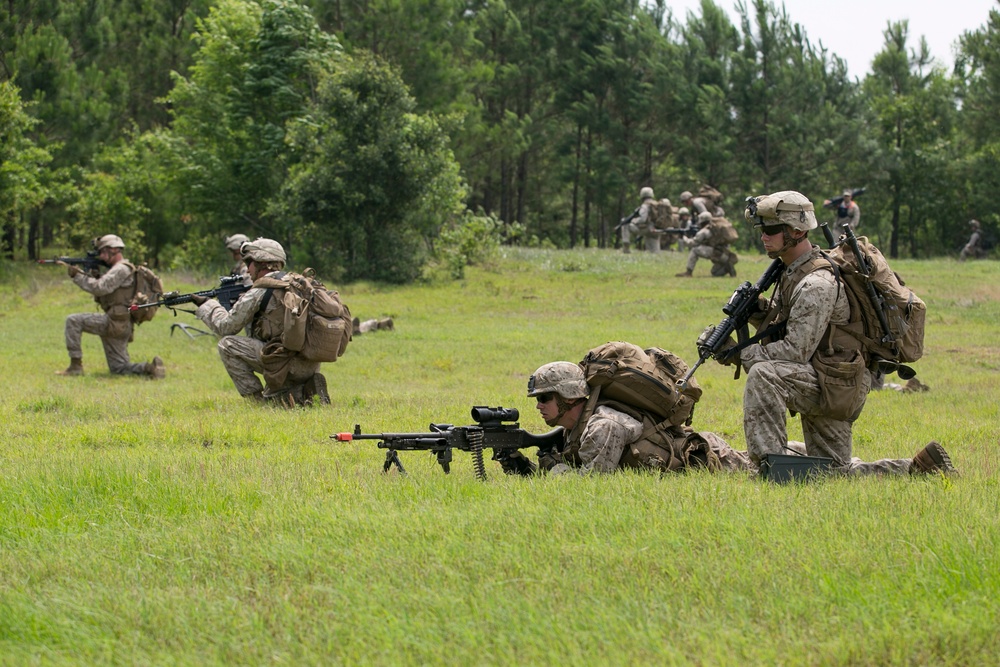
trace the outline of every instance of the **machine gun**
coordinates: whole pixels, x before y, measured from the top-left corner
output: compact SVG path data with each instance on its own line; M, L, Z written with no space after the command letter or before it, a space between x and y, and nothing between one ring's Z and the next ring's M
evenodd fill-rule
M557 428L543 435L531 434L518 427L519 410L499 407L474 406L470 412L475 425L457 427L450 424L431 423L427 433L396 433L362 434L360 425L355 425L354 433L339 433L329 436L339 442L349 442L353 440L379 440L378 448L388 450L382 472L387 472L395 465L401 474L406 475L397 451L432 451L445 473L449 473L453 449L471 452L477 479L486 480L483 450L489 448L493 450L492 460L499 461L510 474L531 475L537 467L523 456L513 456L518 450L537 446L541 452L561 448L563 441L563 428Z
M134 304L129 307L132 312L140 309L161 306L169 308L174 311L175 317L177 312L177 306L192 302L195 296L217 299L226 310L230 310L241 294L249 290L251 286L245 285L242 276L232 275L220 277L220 286L212 289L181 295L179 291L174 291L164 294L161 300L154 302L142 304ZM195 311L184 311L193 313Z
M843 194L835 197L825 200L823 204L823 208L830 209L837 209L843 204ZM852 190L852 199L855 199L865 193L866 188L862 187L863 188L856 188Z
M699 359L679 382L680 388L686 388L689 380L700 366L710 357L724 363L734 353L751 342L748 336L748 324L751 316L758 312L758 303L760 295L766 292L779 278L785 267L780 259L775 259L755 284L746 281L736 289L722 310L727 317L717 326L707 340L699 345ZM737 332L739 343L736 347L725 347L733 332ZM757 334L756 338L778 332L770 327L763 332Z
M60 262L73 266L78 266L84 272L95 276L99 271L101 266L105 266L104 262L100 260L98 251L94 250L87 251L86 257L58 257L51 259L40 259L36 261L39 264L51 265Z

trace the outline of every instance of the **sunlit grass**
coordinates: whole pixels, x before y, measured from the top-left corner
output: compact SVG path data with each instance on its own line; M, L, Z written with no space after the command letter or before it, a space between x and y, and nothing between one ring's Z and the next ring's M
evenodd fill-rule
M393 316L397 330L358 337L340 361L325 366L334 406L288 412L248 405L237 397L210 338L188 339L168 326L193 317L163 312L136 333L133 359L163 356L169 373L163 382L109 376L98 340L85 336L85 377L63 379L52 374L67 364L61 330L65 315L94 307L60 272L18 267L4 272L0 404L5 436L0 456L0 663L247 664L996 664L1000 646L1000 496L998 394L1000 387L1000 265L988 262L893 262L928 305L927 352L916 368L930 393L874 393L855 429L855 454L867 459L910 456L931 438L944 442L963 475L947 479L831 479L803 486L772 487L744 474L509 479L490 461L487 482L476 481L469 456L459 452L447 477L428 454L403 453L409 476L381 475L383 455L373 442L334 443L328 435L361 424L366 431L424 431L430 422L469 424L471 405L518 407L525 429L547 431L524 393L528 374L548 360L579 360L588 349L611 339L664 347L692 360L694 338L716 320L737 279L674 279L683 257L589 251L508 250L489 269L470 268L466 280L387 288L367 284L337 286L356 316ZM712 362L697 372L706 394L695 410L696 425L742 447L742 379ZM755 280L767 260L743 257L739 278Z

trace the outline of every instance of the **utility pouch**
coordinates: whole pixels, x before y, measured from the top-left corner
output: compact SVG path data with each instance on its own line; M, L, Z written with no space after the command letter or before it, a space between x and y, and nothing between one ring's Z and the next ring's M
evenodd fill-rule
M848 421L855 421L863 409L870 386L870 378L864 356L857 349L831 356L815 355L812 360L812 364L818 375L820 392L819 403L819 410L821 414L833 419Z

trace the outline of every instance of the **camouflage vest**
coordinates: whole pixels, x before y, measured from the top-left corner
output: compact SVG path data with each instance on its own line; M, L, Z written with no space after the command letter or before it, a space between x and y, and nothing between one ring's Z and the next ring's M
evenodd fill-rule
M104 311L105 313L109 313L114 307L119 306L123 307L127 310L132 301L133 297L135 277L135 266L126 260L123 260L119 263L125 265L129 268L130 274L130 279L111 293L101 296L95 296L94 299Z
M869 360L863 344L848 329L854 325L853 307L852 315L846 323L841 324L829 323L810 361L818 376L820 392L819 408L821 413L831 418L852 421L858 417L864 405L870 382L867 368ZM824 256L821 250L814 247L808 260L799 265L790 275L783 275L778 284L776 295L777 304L770 309L758 330L762 330L773 324L779 324L788 321L791 309L790 298L801 281L808 275L816 271L830 271L835 277L839 295L846 287L830 259ZM784 337L784 329L772 339L766 338L760 342L764 344Z

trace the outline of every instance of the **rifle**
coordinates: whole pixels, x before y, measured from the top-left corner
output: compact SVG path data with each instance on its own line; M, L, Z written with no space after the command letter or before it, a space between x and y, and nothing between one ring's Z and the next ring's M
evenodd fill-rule
M735 350L740 349L748 344L748 325L750 317L756 312L759 296L770 288L779 278L785 267L781 259L775 259L756 283L752 285L748 280L737 288L722 309L727 316L715 329L706 341L699 346L699 359L678 383L681 388L686 388L689 380L700 366L710 357L722 362ZM730 348L723 352L723 347L735 330L740 343L734 348ZM773 333L769 327L765 334ZM754 338L758 338L763 334L759 334Z
M636 207L636 209L628 216L621 219L618 225L614 228L614 232L619 232L620 228L630 223L634 218L638 216L640 207Z
M563 428L557 428L545 434L539 435L531 434L518 427L519 410L500 407L474 406L470 412L475 425L457 427L450 424L430 423L428 433L396 433L362 434L360 425L355 425L354 433L339 433L329 436L339 442L349 442L353 440L378 440L378 448L388 450L382 472L388 472L394 465L402 475L406 474L398 455L398 451L431 451L446 474L450 472L452 450L456 449L472 453L476 477L485 481L486 475L483 459L483 450L490 447L493 451L492 459L513 468L508 474L530 475L535 472L536 466L524 457L512 457L513 452L530 447L538 447L540 452L561 448L563 443Z
M56 264L61 261L66 264L79 267L86 273L94 275L99 272L101 266L105 266L104 262L98 258L99 253L95 250L91 250L87 252L85 257L58 257L51 259L41 259L37 260L37 264Z
M682 235L686 237L693 238L697 233L699 231L696 225L692 225L687 228L665 228L658 230L663 232Z
M220 286L212 289L186 294L181 294L177 291L167 292L160 301L142 304L134 304L130 306L130 312L145 308L164 306L174 311L175 317L177 312L177 306L192 302L192 297L197 296L209 298L216 298L227 311L231 309L236 300L251 287L244 284L242 276L232 275L220 277ZM195 312L185 310L184 312Z
M840 207L843 201L843 194L835 197L825 200L823 204L823 208L832 209L836 209ZM863 187L861 188L856 188L852 190L852 200L864 194L867 188Z

